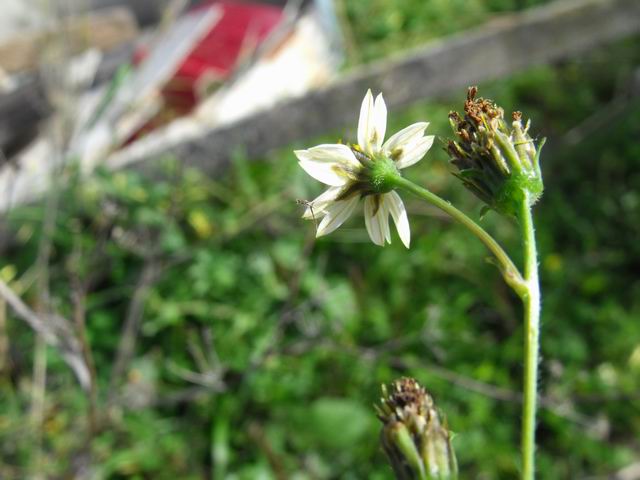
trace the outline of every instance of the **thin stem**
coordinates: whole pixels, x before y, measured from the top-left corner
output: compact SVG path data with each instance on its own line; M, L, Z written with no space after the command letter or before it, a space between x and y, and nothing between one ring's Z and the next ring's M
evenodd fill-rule
M33 386L31 400L31 422L32 420L34 451L31 465L32 471L32 478L39 480L44 478L43 470L44 450L43 440L45 424L45 408L47 365L47 345L43 336L38 334L36 340L33 364Z
M518 218L520 224L524 254L524 278L501 246L481 227L469 217L449 203L438 196L406 179L398 176L394 180L394 185L407 191L423 199L442 210L470 230L493 253L501 268L505 280L521 298L524 304L525 340L524 404L522 422L522 459L523 467L522 480L534 480L535 468L535 436L539 348L540 296L537 253L532 213L528 196L523 199Z
M525 361L524 384L524 403L522 423L522 459L523 467L522 480L533 480L535 472L535 436L539 349L540 292L538 276L538 266L536 245L532 213L528 200L526 198L521 207L519 217L522 234L524 255L524 271L527 293L523 296L525 323Z
M403 189L421 198L442 210L460 223L473 233L494 255L498 263L506 282L522 297L526 289L525 282L518 269L503 248L495 241L493 237L474 221L469 217L445 200L435 194L424 188L419 186L403 177L398 176L394 180L395 186Z

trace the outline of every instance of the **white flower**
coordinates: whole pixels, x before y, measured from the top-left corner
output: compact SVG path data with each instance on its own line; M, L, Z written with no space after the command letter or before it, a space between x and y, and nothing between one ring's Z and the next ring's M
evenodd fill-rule
M381 93L375 100L369 89L361 105L357 135L358 145L324 144L309 149L295 151L300 165L310 176L330 187L309 204L302 218L322 218L317 229L317 237L333 232L352 215L360 199L364 197L364 212L366 228L372 241L381 246L390 241L389 214L393 219L400 237L407 249L410 244L410 229L407 215L403 202L397 193L376 180L376 171L386 172L399 170L411 166L420 160L433 144L434 136L423 136L428 123L424 122L415 123L394 134L384 143L386 127L387 110Z

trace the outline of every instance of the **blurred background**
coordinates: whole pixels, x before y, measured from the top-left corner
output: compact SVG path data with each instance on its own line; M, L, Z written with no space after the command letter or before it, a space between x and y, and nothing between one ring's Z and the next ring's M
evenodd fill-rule
M299 200L315 198L321 187L299 168L291 150L328 142L355 141L359 105L367 88L383 92L389 108L389 133L423 119L438 138L429 154L406 174L479 219L481 204L454 179L443 146L451 133L446 114L462 108L467 85L479 84L480 94L531 119L533 136L548 139L542 155L545 195L535 209L543 293L541 399L538 432L539 479L640 479L640 17L637 0L311 0L305 1L1 0L0 35L0 479L392 479L392 474L378 443L379 427L372 406L380 397L380 385L403 375L413 375L431 392L454 433L462 479L509 479L518 477L523 335L520 303L487 261L485 248L440 212L404 195L413 235L410 251L396 238L384 250L370 243L359 214L331 236L315 239L314 222L302 221ZM520 261L517 231L509 221L490 212L481 222Z

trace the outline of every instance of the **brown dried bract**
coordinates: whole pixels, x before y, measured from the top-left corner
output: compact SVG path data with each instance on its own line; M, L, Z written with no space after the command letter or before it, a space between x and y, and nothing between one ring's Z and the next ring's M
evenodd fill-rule
M419 415L426 414L433 406L433 400L423 387L422 388L415 379L411 378L403 377L392 384L392 391L390 392L388 402L393 405L396 409L407 410L411 410Z
M492 101L481 97L476 99L476 96L478 91L477 87L473 86L468 88L467 99L464 105L464 109L466 116L472 120L477 125L483 124L483 116L485 116L489 119L502 118L503 112L501 108L497 107Z

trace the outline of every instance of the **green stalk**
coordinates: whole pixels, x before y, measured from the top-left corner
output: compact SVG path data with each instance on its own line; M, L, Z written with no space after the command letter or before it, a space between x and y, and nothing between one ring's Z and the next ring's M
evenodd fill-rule
M501 246L481 227L469 217L442 198L404 178L397 176L393 181L394 185L417 196L442 210L470 230L493 254L498 262L506 281L521 298L524 306L525 337L524 344L524 391L522 425L522 480L533 480L535 472L535 436L539 349L540 295L537 253L532 213L528 196L524 198L518 215L524 251L524 278Z
M492 252L498 263L506 282L522 297L526 294L527 286L518 269L504 250L493 238L493 237L474 221L451 204L432 192L398 175L393 180L394 185L411 193L430 203L445 212L468 229Z
M535 473L535 435L539 350L540 290L539 286L537 253L532 213L527 197L522 203L519 218L523 242L524 258L524 273L527 290L525 294L521 296L524 304L525 328L525 342L524 403L522 422L522 461L523 467L522 480L533 480Z

